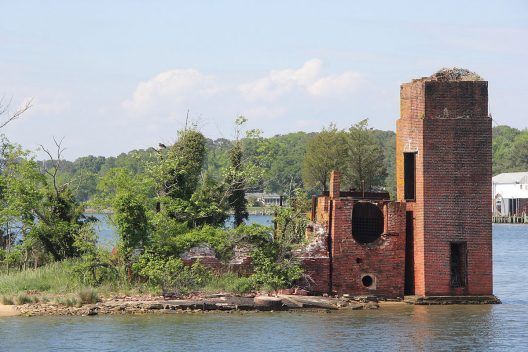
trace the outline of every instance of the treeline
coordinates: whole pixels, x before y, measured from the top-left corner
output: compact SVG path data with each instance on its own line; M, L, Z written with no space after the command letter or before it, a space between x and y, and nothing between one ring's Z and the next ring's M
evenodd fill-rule
M261 165L264 171L264 177L255 190L288 195L295 189L304 187L314 192L321 191L324 186L319 183L315 186L306 180L310 178L302 168L305 163L307 149L311 140L313 144L321 143L311 147L317 152L318 148L330 148L320 153L311 154L322 159L313 163L326 163L339 168L339 163L346 163L343 157L347 152L338 149L347 143L338 135L340 131L331 126L318 133L298 132L246 141L245 146L245 158L256 161ZM65 161L61 177L66 182L71 181L77 183L73 193L78 201L86 201L96 196L98 180L111 169L123 168L134 174L144 173L146 164L155 159L158 152L154 147L146 150L134 150L116 157L88 156L79 158L74 161ZM528 131L505 126L493 127L493 174L528 170ZM377 144L377 152L382 160L383 169L375 181L376 185L384 187L393 195L395 191L395 132L372 129L371 134ZM229 162L229 151L233 145L233 141L223 138L214 140L206 139L207 154L205 164L209 173L218 177ZM333 153L336 157L329 157Z
M262 191L289 196L297 188L306 188L310 191L317 192L322 190L322 185L309 183L305 185L306 173L303 169L307 149L310 141L314 142L315 137L322 133L329 136L338 132L334 127L328 127L324 132L314 133L298 132L270 137L244 138L244 157L246 161L250 161L262 168L263 178L253 187L252 191ZM145 167L156 159L160 148L154 148L135 150L114 157L90 156L81 157L73 161L64 161L60 176L62 183L70 182L74 185L73 190L75 196L78 201L83 202L90 200L98 193L97 186L100 179L112 169L121 168L128 170L133 175L146 173ZM394 182L395 156L395 133L391 131L371 130L371 134L377 145L383 164L383 174L377 180L377 186L386 186L391 192L395 189ZM211 177L220 177L223 169L229 165L229 153L235 141L221 138L216 140L206 139L206 158L204 162L204 168ZM331 155L329 150L322 150L322 156L329 160L344 160ZM50 161L39 162L47 167L53 167ZM331 136L326 142L332 141Z
M528 130L521 130L507 126L503 125L493 128L493 174L495 175L506 172L528 171Z

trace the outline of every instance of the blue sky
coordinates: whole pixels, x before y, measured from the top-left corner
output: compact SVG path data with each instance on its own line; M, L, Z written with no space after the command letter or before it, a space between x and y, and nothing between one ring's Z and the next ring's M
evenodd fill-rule
M65 137L66 157L70 159L83 155L110 155L173 141L189 109L191 118L208 137L233 138L233 119L242 113L249 119L248 128L259 128L267 135L303 130L315 131L332 122L345 129L362 118L369 118L372 127L393 130L399 114L399 85L414 78L429 75L443 67L466 67L489 80L490 110L496 122L520 128L528 127L528 1L386 1L72 1L0 1L0 95L13 100L13 106L33 97L34 106L24 117L3 131L10 139L34 150L40 144L51 145L53 136Z

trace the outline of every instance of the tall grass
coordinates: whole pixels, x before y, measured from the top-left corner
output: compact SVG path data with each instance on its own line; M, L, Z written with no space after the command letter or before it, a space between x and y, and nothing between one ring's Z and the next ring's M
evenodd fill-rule
M64 261L62 262L57 262L35 269L30 269L21 271L11 272L8 274L0 274L0 294L4 295L8 294L12 295L28 291L32 291L56 293L66 293L79 290L82 286L78 279L73 275L71 270L73 263L72 261Z
M236 273L228 272L221 275L215 275L207 284L203 289L204 292L218 292L241 293L245 293L250 291L254 289L254 284L251 279L252 278L239 276Z
M30 293L31 296L45 293L62 295L71 294L77 295L83 292L88 301L93 301L98 292L103 295L116 294L159 293L146 286L127 282L125 272L120 273L118 277L97 287L96 293L93 295L89 292L94 289L82 281L74 272L74 267L79 261L72 259L59 262L55 262L39 268L19 271L12 271L8 274L0 272L0 296L15 296L21 294Z

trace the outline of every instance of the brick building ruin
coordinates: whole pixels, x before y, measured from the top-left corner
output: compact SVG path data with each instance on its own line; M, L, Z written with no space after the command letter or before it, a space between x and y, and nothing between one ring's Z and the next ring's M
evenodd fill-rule
M428 296L476 296L493 295L492 272L491 199L488 192L492 174L492 151L491 147L492 121L488 114L488 83L469 71L456 69L440 71L434 75L402 84L400 88L401 115L397 122L396 144L397 201L391 201L387 192L370 192L340 191L340 173L332 171L329 192L314 198L310 227L306 231L311 244L298 254L308 278L307 285L311 291L320 293L401 297L405 295Z

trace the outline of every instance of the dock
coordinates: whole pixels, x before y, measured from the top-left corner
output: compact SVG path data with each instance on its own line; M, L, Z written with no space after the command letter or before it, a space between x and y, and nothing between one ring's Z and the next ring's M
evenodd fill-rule
M497 215L493 215L492 220L493 218L493 223L501 223L522 224L528 224L528 213L523 213L523 214L507 216Z

